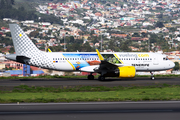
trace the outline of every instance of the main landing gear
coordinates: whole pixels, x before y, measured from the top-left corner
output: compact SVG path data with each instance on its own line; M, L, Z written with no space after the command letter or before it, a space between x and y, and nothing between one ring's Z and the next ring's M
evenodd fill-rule
M150 70L151 76L151 80L152 80L156 79L154 77L154 73L151 71Z
M105 80L105 77L104 76L100 76L99 75L98 80L103 81Z
M88 74L88 80L94 80L94 75L93 77L92 72L89 76Z
M87 78L89 79L87 80L94 80L94 77L91 72L90 76L89 74ZM103 81L105 80L105 77L104 76L100 76L99 75L98 80Z

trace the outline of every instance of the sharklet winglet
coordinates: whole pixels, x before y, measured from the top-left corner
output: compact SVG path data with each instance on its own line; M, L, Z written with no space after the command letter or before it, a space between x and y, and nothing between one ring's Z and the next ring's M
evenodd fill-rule
M48 51L51 52L53 52L49 49L48 47Z
M98 56L101 61L104 60L104 59L98 50L97 48L96 51L98 55Z

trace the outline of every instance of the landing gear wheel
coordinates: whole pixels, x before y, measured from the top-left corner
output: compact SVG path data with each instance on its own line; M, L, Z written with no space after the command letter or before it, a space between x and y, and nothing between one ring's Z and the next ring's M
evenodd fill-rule
M88 75L88 80L94 80L94 76L92 75Z
M152 77L151 76L151 80L154 80L156 78Z
M104 81L105 79L105 77L104 76L100 76L97 78L101 81Z
M151 75L151 80L154 80L155 79L154 74L152 71L150 71Z

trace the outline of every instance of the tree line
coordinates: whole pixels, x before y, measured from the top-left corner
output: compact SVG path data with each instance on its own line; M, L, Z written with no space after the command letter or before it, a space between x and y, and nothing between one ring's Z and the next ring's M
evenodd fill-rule
M1 0L0 3L0 19L6 18L10 18L18 20L25 20L30 19L37 20L38 18L38 16L33 12L35 11L26 11L24 7L22 6L17 9L12 6L16 4L14 0Z
M27 20L34 20L36 22L50 22L51 24L55 23L56 24L61 24L62 26L63 22L60 19L52 15L36 14L38 13L34 10L36 9L29 11L24 8L24 6L20 6L17 10L15 7L12 6L17 4L15 0L0 0L0 19L7 18L15 19L18 20L22 21ZM42 19L37 19L40 17Z

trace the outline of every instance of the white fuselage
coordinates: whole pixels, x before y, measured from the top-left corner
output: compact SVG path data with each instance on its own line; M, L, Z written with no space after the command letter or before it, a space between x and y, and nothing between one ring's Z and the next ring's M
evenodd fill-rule
M128 52L102 52L101 54L107 61L117 65L123 66L121 65L128 66L135 66L137 72L138 71L157 71L166 70L170 69L174 67L174 63L168 60L165 55L160 54L156 53ZM50 68L52 69L62 71L79 71L81 68L89 66L96 66L100 64L100 61L96 52L51 52L49 53L45 53L46 55L54 65L54 68Z

